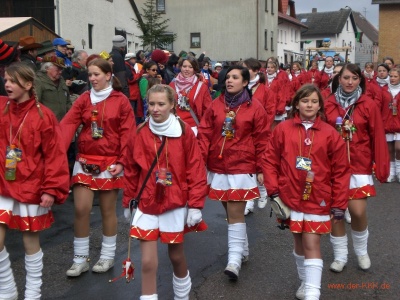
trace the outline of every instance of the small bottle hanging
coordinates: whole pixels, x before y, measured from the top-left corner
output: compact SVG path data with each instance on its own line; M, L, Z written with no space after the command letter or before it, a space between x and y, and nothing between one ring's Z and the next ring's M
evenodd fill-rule
M392 114L393 116L397 116L398 112L397 104L397 100L396 97L394 97L392 103Z
M226 115L222 130L222 136L225 137L227 138L225 139L233 139L235 136L234 121L235 123L235 115L236 115L234 111L229 111Z
M165 168L160 168L158 172L156 172L156 178L157 176L156 184L155 201L158 203L162 203L164 199L166 191L167 181L167 169Z
M312 189L312 184L314 180L314 172L308 170L306 180L305 187L302 198L304 200L309 200L310 198L311 193Z
M14 145L9 146L11 147L7 147L6 157L5 168L5 179L8 181L12 181L16 179L16 170L18 158L16 151L16 146Z
M97 122L97 117L98 113L97 110L92 110L91 122L91 126L92 138L94 139L98 139L103 137L102 128L99 128Z

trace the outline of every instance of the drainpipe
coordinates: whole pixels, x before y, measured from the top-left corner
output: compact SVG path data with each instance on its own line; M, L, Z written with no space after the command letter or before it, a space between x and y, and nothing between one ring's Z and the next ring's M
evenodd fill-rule
M256 55L257 61L259 58L259 2L260 1L256 0Z
M56 7L57 23L57 33L60 37L61 36L60 23L60 11L59 4L60 6L59 2L60 4L59 0L56 0Z

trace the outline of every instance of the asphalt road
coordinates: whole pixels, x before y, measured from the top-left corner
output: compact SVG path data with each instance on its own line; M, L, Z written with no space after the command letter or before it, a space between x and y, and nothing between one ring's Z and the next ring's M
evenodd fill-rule
M250 247L250 260L243 265L238 282L230 282L223 273L227 260L227 227L224 211L220 203L208 200L203 215L209 226L208 231L200 233L190 233L185 236L185 249L192 280L192 288L190 299L202 300L217 299L241 300L246 299L295 299L295 292L299 285L295 263L292 253L293 246L291 233L287 230L283 231L277 228L274 218L269 218L269 203L264 210L256 209L254 213L246 217ZM370 198L368 206L370 239L368 248L372 263L371 269L365 272L358 268L350 237L348 266L339 275L328 270L333 257L328 236L324 236L321 244L324 262L322 280L321 299L377 299L388 300L400 299L400 238L398 226L400 217L400 183L377 185L378 197ZM76 278L68 278L65 273L72 263L73 251L73 201L69 198L65 204L53 208L56 221L52 228L42 233L41 244L45 255L43 276L42 299L95 299L106 300L139 299L141 282L140 269L140 254L138 241L132 240L131 256L135 266L135 279L127 284L123 279L109 284L108 280L118 276L122 270L121 264L127 255L129 225L124 222L122 207L118 208L119 223L117 245L116 264L113 269L104 274L97 274L89 271ZM24 254L21 233L13 231L8 231L5 244L9 250L21 300L25 283ZM159 245L158 299L173 299L172 282L172 268L169 262L166 245ZM92 267L99 257L101 243L101 223L99 207L94 205L92 210L91 227L90 253ZM349 237L351 227L347 225Z

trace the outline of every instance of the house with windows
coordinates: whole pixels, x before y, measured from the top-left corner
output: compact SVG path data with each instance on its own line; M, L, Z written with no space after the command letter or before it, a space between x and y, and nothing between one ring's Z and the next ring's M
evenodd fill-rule
M229 0L184 0L157 0L157 10L164 15L165 19L169 19L168 26L168 31L177 34L177 38L172 45L166 45L167 49L178 53L182 50L194 52L197 56L204 52L213 60L224 61L237 61L251 57L264 61L271 56L278 56L277 42L278 0L253 0L249 1ZM134 0L141 13L146 0Z
M311 13L305 13L297 14L297 18L300 22L308 27L307 29L302 29L301 36L301 51L308 52L307 49L313 49L328 46L329 49L336 48L345 48L349 47L348 54L348 61L355 63L355 50L356 38L358 31L351 8L347 7L337 11L317 12L317 8L313 8ZM336 50L324 51L324 53L319 53L319 55L326 56L336 56L342 59L345 58L345 51Z
M299 21L296 17L295 6L295 2L291 0L279 0L278 11L278 19L277 54L279 62L286 64L291 63L294 61L303 61L304 53L303 54L300 49L301 29L306 30L309 28Z
M377 29L359 12L353 11L353 16L357 27L358 35L356 40L355 49L355 63L359 65L363 69L366 62L371 62L375 64L375 67L378 63L379 43L379 33Z
M400 0L372 0L372 4L376 4L379 5L379 54L378 61L382 62L383 57L389 56L394 59L395 64L400 64L400 38L399 40L400 24L399 18L400 14Z
M110 51L112 47L112 37L116 34L120 34L126 37L128 43L127 48L128 52L135 52L142 48L140 45L141 42L138 36L143 34L134 21L136 7L133 0L70 0L66 1L58 0L0 0L0 17L32 17L60 36L66 39L70 39L76 49L85 49L89 54L98 53L104 50ZM29 32L25 35L33 34L33 32Z

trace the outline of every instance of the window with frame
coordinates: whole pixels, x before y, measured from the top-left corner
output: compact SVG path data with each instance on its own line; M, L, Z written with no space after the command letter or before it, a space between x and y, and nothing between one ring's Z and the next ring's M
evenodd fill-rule
M94 25L92 24L88 24L88 45L89 49L92 49L93 45L93 29Z
M267 50L268 50L268 30L265 30L264 35L264 49Z
M165 0L156 0L156 11L161 13L165 13Z
M164 49L169 51L173 51L173 42L172 42L168 44L165 44L163 45ZM173 33L167 33L164 35L169 36L173 36Z
M271 51L274 51L274 40L273 36L274 34L272 30L271 33Z
M199 33L191 33L190 36L190 48L201 48L201 34Z

